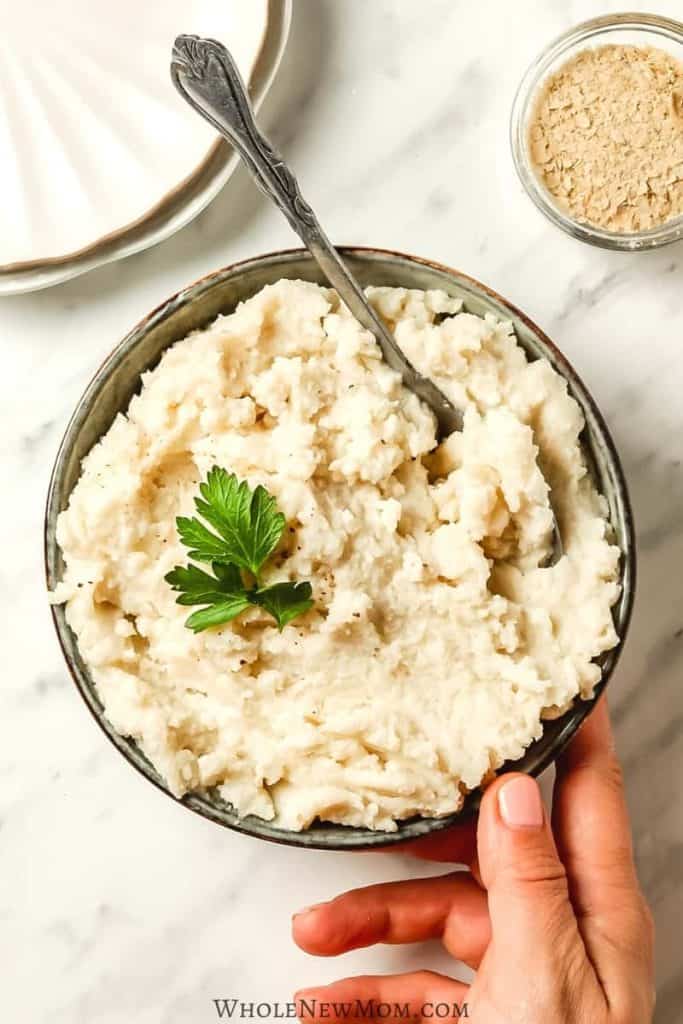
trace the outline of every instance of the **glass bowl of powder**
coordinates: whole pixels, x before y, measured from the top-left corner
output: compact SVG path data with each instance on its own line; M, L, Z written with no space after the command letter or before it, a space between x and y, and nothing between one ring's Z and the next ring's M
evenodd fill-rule
M649 14L620 14L600 17L580 24L552 42L526 72L515 97L511 120L511 141L514 160L521 181L535 204L554 224L576 238L607 249L622 251L644 251L683 239L683 23Z

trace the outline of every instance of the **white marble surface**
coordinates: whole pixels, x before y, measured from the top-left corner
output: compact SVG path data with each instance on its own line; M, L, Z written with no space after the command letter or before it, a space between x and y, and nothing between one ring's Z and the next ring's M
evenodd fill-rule
M287 999L294 987L356 972L449 966L437 946L350 953L339 962L309 959L289 941L289 915L294 909L360 883L430 871L399 855L340 855L280 849L229 833L186 812L137 776L100 734L69 682L51 627L41 578L42 510L50 467L69 413L95 367L133 323L181 285L223 264L294 242L286 225L240 171L222 195L196 222L158 248L54 289L0 302L0 425L2 472L0 589L3 667L0 691L0 932L3 1020L34 1024L176 1024L216 1020L212 997ZM558 233L533 209L515 179L507 146L507 122L513 89L529 59L556 33L576 21L621 5L583 0L296 0L291 47L264 117L336 241L401 248L458 266L493 286L537 320L569 355L602 406L622 454L634 499L640 547L640 582L635 617L624 658L610 686L620 749L624 760L640 870L658 921L659 1022L682 1022L683 986L680 950L683 877L683 689L683 399L683 246L650 255L619 256L590 249ZM651 9L680 16L680 0L661 0Z

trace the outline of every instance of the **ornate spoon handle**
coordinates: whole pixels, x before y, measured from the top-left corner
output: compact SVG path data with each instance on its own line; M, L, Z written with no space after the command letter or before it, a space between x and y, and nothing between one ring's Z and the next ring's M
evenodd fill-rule
M214 40L181 34L175 41L171 66L173 83L186 101L232 143L251 172L261 190L274 201L313 256L325 275L357 320L376 337L386 363L401 374L404 384L429 406L436 417L440 437L462 428L462 413L455 408L435 384L416 370L398 347L393 337L366 298L362 289L324 232L310 206L302 197L296 180L280 155L258 129L244 83L230 54L223 45Z

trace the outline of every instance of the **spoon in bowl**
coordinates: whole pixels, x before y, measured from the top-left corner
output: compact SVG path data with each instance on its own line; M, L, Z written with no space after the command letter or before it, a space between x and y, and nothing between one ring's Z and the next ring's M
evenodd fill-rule
M171 76L176 89L188 103L234 146L262 191L276 204L310 252L331 285L360 324L374 335L386 363L400 374L404 385L428 406L436 418L438 440L463 428L463 415L433 382L418 372L399 347L391 333L367 299L361 286L328 238L311 208L301 195L296 179L281 156L259 130L243 80L228 50L218 41L180 34L175 41L171 64ZM553 545L545 565L554 565L562 555L563 549L557 520L553 512Z

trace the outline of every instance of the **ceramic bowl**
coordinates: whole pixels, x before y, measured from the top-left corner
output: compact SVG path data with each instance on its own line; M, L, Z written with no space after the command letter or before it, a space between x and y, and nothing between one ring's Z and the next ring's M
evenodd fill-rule
M620 644L600 658L603 676L592 701L580 701L558 719L545 723L543 735L529 747L521 760L505 764L500 771L519 770L537 775L548 766L567 744L604 689L616 665L626 635L634 594L635 572L634 532L629 499L619 459L603 418L584 384L557 347L522 313L484 285L455 270L417 257L375 249L348 248L341 250L361 283L425 289L439 288L463 300L465 309L480 316L488 312L513 322L518 339L531 360L544 356L566 380L586 419L583 440L589 468L601 493L606 497L615 538L621 550L621 595L613 611ZM47 584L52 589L61 577L63 565L55 534L57 519L79 477L81 460L109 427L117 413L125 410L133 394L140 388L141 374L154 366L166 348L192 330L206 326L220 313L230 313L238 303L281 278L297 278L324 284L322 274L306 250L290 250L254 258L220 270L190 285L155 309L123 339L95 375L76 408L59 449L50 484L46 513L45 536ZM417 817L400 823L396 832L386 833L330 824L317 824L302 832L286 831L256 817L238 818L232 808L215 792L187 794L179 803L218 824L264 839L309 848L346 849L386 846L446 829L476 810L481 793L474 791L468 795L462 812L438 819ZM94 717L115 747L145 778L170 795L166 785L133 740L117 734L106 717L91 676L80 655L75 637L66 623L64 606L56 606L51 610L63 652L77 688Z

